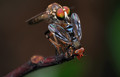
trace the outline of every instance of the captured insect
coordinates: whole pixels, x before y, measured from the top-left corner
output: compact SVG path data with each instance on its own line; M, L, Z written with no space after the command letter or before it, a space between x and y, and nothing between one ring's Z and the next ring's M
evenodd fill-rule
M48 26L48 31L45 32L45 35L48 40L55 46L56 51L56 55L64 54L66 58L69 57L74 56L72 55L77 55L77 56L79 59L82 55L83 57L84 49L81 45L80 40L81 42L82 34L81 25L79 17L76 13L71 13L71 11L69 7L67 6L61 6L61 5L57 3L53 3L49 5L48 6L45 12L43 12L33 17L26 21L27 22L32 25L33 24L39 23L40 22L44 20L45 20L50 23Z

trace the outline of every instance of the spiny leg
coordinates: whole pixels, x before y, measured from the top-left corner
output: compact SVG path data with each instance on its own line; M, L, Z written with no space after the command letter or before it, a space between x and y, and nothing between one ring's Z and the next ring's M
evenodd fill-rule
M61 54L61 45L59 44L58 43L57 39L49 30L45 32L45 35L48 40L54 45L57 50L57 53L60 54ZM55 41L54 41L51 39L52 35Z

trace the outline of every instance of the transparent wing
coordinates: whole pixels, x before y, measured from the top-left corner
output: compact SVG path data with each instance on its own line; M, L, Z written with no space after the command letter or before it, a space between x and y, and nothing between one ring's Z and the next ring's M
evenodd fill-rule
M39 14L38 14L31 18L26 21L27 23L31 25L34 24L38 23L43 20L48 18L48 14L45 13L47 12L43 12Z
M80 41L82 37L82 33L81 26L79 17L76 13L72 13L71 18L71 22L73 26L74 31L76 38L77 36Z
M71 44L71 39L69 35L64 29L64 28L59 25L52 23L54 24L50 24L49 23L48 28L52 34L59 38L60 40L68 44Z

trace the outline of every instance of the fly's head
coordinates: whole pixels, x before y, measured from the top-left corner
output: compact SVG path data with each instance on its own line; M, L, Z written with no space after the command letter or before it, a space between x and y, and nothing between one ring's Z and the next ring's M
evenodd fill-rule
M46 12L50 17L48 18L50 18L52 22L58 23L59 21L59 23L66 22L70 21L70 17L69 17L71 13L70 8L66 6L62 6L57 3L52 3L54 4L50 4L46 10Z

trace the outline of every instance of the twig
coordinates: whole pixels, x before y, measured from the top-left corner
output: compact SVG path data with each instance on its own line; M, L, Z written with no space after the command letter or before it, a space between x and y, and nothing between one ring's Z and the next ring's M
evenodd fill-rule
M44 58L41 56L34 56L30 59L32 60L30 60L16 69L9 73L5 76L3 77L19 77L23 76L28 73L39 68L42 68L55 65L60 64L66 61L68 61L74 59L74 56L78 56L74 54L73 56L66 58L65 55L61 54L62 55L50 57Z

